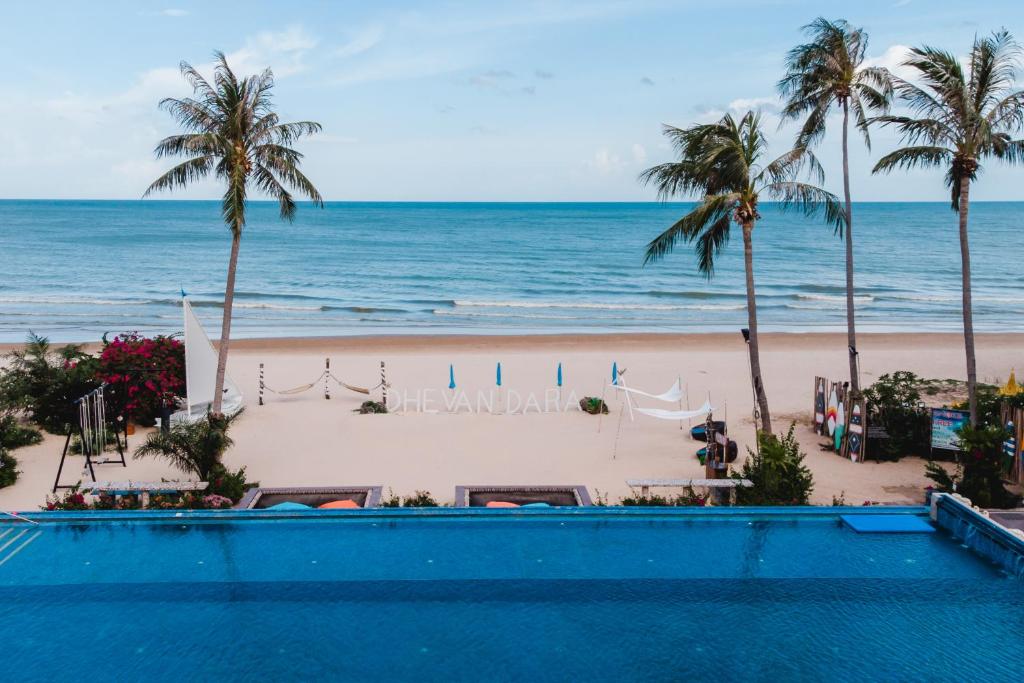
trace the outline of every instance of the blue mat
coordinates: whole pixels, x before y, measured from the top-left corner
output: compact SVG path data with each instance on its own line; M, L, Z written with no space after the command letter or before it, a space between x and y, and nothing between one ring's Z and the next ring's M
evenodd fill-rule
M844 524L858 533L934 533L935 529L930 523L920 516L907 514L857 514L853 515L841 515L840 517Z

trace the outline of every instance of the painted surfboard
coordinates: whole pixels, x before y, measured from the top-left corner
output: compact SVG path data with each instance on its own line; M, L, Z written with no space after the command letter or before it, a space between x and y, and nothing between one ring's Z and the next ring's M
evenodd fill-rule
M847 449L849 458L854 462L859 462L862 458L861 452L863 442L862 442L864 430L863 419L862 406L860 402L854 402L851 409L849 428L849 433L847 439Z
M837 452L841 451L843 435L845 431L846 425L845 407L843 402L839 402L838 404L836 416L836 425L834 433L834 445Z
M815 401L814 416L816 431L820 434L825 421L826 400L825 397L825 382L823 378L818 378L817 385L815 391Z
M826 414L828 433L829 436L835 435L834 434L837 422L838 408L839 405L837 392L835 386L833 386L830 393L827 406Z

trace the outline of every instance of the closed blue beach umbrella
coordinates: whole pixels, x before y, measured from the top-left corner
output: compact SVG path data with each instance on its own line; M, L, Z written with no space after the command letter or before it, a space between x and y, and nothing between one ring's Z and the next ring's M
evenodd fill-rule
M617 362L613 362L612 369L612 385L618 385L618 375Z
M453 366L454 365L450 364L449 371L449 384L448 388L454 390L456 387L456 383L455 383Z
M559 361L557 369L557 386L560 387L563 385L563 380L562 365Z
M499 388L502 384L501 363L498 361L496 371L496 384Z

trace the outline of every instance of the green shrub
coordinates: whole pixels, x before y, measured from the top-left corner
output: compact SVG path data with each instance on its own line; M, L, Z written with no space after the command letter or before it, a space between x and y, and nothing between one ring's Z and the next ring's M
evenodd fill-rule
M0 403L9 409L24 410L33 422L50 433L65 434L69 425L77 423L78 411L75 401L100 385L96 378L97 361L76 345L68 345L54 350L47 339L31 333L24 348L8 355L8 367L0 373Z
M362 414L386 414L388 411L386 405L380 401L368 400L363 402L359 408L353 411Z
M580 406L581 410L592 415L603 414L608 414L609 410L607 405L602 399L595 397L585 397L580 400Z
M0 489L12 485L17 481L19 474L17 467L17 460L2 446L0 446Z
M41 442L43 438L41 433L36 429L20 424L14 414L9 413L0 415L0 448L13 449L36 444Z
M1004 467L1002 446L1009 434L1000 426L971 427L966 425L960 431L960 449L954 473L950 474L939 464L930 461L926 466L926 476L937 484L936 488L941 492L956 492L970 499L974 505L984 508L1010 508L1018 505L1021 497L1010 492L1005 488L1003 480Z
M259 482L247 482L244 466L233 473L219 463L212 469L209 480L209 486L205 492L205 497L216 496L227 498L233 503L237 503L249 489L259 487Z
M402 497L396 494L389 488L388 496L381 501L381 507L395 508L402 507L439 507L438 503L428 491L416 490L412 496Z
M754 485L750 488L736 487L736 499L738 505L807 505L813 488L813 477L811 471L803 464L804 456L794 435L796 425L792 423L786 435L778 436L768 433L758 433L759 453L748 451L749 455L740 473L734 473L733 478L750 480Z
M675 496L663 496L655 494L644 495L634 494L620 499L620 505L628 506L661 507L665 506L684 507L696 506L701 507L708 505L708 497L695 492L692 487L688 487L683 493Z
M880 460L897 460L906 455L928 456L930 452L930 414L921 402L921 387L932 385L913 373L905 371L898 371L891 374L884 374L873 384L863 392L867 402L869 414L869 425L881 426L889 435L888 439L869 439L867 445L869 454Z

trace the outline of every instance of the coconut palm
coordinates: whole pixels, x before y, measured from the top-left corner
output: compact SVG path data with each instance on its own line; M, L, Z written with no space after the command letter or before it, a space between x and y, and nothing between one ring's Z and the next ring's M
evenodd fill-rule
M972 312L971 269L968 235L968 214L971 183L977 179L983 160L994 158L1014 163L1024 160L1024 140L1012 139L1024 126L1024 90L1014 90L1014 77L1020 63L1020 48L1007 31L1002 30L987 37L975 39L965 68L955 54L931 47L913 48L903 65L912 70L920 84L901 79L895 79L896 92L909 110L909 115L887 115L876 118L881 124L895 126L907 146L882 157L873 169L875 173L887 173L899 168L944 168L946 185L950 188L952 209L958 212L962 275L962 308L970 418L972 426L977 422L977 377Z
M837 106L842 112L842 153L845 214L846 302L851 389L859 392L855 326L853 241L848 138L851 113L868 149L871 143L868 128L869 114L881 114L888 111L892 95L892 84L889 72L883 68L863 66L869 39L863 29L853 27L843 20L832 22L820 17L802 28L810 41L791 49L786 59L787 71L777 87L786 101L782 111L783 120L805 118L794 145L799 148L812 147L824 138L830 109Z
M642 183L655 185L662 200L697 193L702 197L697 206L647 245L644 265L662 259L680 241L694 244L699 271L709 278L713 276L715 259L728 241L733 222L741 227L744 247L745 277L749 335L749 352L756 401L755 420L759 414L762 432L771 433L770 413L760 371L757 318L753 264L753 231L760 217L759 202L762 195L782 202L783 207L796 208L811 216L823 210L828 223L839 227L845 219L837 197L812 184L796 180L804 169L819 180L823 177L820 165L809 150L795 149L763 165L767 144L758 113L748 112L738 122L728 114L716 123L696 125L685 130L665 125L664 132L679 155L679 160L647 169L639 176Z
M282 123L274 111L271 96L274 80L271 70L239 79L231 69L223 53L217 52L212 85L189 63L181 62L181 72L193 89L195 98L166 98L159 105L171 114L186 132L163 139L155 149L157 158L178 156L188 158L154 181L145 192L145 197L156 191L180 188L212 175L226 184L226 190L222 200L221 215L231 233L232 243L228 267L214 396L211 408L215 414L221 411L225 373L230 337L235 280L240 243L246 220L247 197L251 189L278 201L282 220L292 221L296 212L296 204L289 189L300 193L322 207L323 201L317 189L298 169L303 155L290 147L297 138L322 130L320 124L308 121Z

